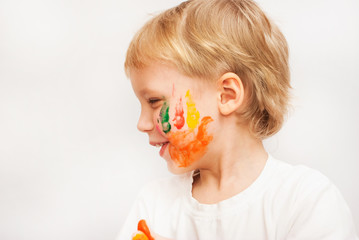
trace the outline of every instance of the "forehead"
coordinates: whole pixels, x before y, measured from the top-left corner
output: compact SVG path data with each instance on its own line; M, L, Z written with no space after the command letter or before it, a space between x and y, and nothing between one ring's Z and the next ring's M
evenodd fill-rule
M201 79L190 77L185 75L178 71L175 67L168 64L154 63L150 65L139 69L137 68L133 68L129 70L129 76L131 80L132 86L136 92L140 94L144 92L149 92L153 91L155 92L159 90L164 91L172 91L174 87L181 89L197 89L200 84L201 86Z
M174 65L156 62L153 63L140 68L131 68L129 71L131 80L137 80L138 75L142 78L145 78L149 80L156 79L169 78L171 79L185 77L185 75L180 73Z

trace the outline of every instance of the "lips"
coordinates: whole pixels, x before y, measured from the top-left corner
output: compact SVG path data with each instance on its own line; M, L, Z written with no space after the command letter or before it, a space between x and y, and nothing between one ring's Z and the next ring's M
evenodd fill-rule
M150 145L157 147L160 147L160 153L159 151L160 156L163 156L164 153L166 148L167 147L169 142L167 141L165 142L150 142Z
M161 157L162 157L165 151L166 147L167 147L169 142L167 142L163 144L162 145L159 153Z

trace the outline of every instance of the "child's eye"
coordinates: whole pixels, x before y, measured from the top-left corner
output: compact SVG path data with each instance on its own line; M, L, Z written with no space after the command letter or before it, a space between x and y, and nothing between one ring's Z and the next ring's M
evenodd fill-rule
M150 98L149 100L148 98L148 103L152 105L153 105L158 102L162 100L161 99L155 98Z

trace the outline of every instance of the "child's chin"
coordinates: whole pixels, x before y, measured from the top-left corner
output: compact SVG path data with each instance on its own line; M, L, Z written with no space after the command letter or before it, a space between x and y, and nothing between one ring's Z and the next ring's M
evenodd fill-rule
M183 173L191 172L193 170L191 165L186 167L180 167L176 162L172 160L170 155L167 150L163 155L162 158L166 160L168 170L173 174L178 175L185 174Z
M189 167L181 167L177 166L174 162L170 160L171 161L167 161L167 167L170 173L171 172L172 174L179 175L192 171L193 170Z

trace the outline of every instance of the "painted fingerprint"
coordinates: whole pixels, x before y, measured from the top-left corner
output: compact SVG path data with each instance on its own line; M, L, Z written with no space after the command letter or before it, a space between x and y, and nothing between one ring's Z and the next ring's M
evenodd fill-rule
M180 130L184 126L185 122L183 106L182 99L181 97L179 101L176 105L175 110L175 116L173 120L174 123L173 124L176 128Z
M190 129L192 129L196 128L199 123L199 121L200 115L195 106L195 102L193 100L189 90L188 90L185 97L186 97L187 113L187 124Z
M168 133L171 129L171 124L169 122L169 104L165 101L160 111L160 119L162 127L162 131L165 133Z

